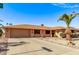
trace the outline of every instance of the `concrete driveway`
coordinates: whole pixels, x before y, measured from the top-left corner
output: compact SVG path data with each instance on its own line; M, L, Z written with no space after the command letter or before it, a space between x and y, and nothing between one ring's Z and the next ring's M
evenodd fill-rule
M68 56L69 52L75 52L75 51L78 51L78 49L72 48L63 45L60 45L52 42L48 42L47 40L45 40L46 38L44 38L44 40L42 40L42 38L10 38L10 39L8 39L8 42L16 42L17 43L17 42L25 42L25 44L15 45L14 46L8 46L8 48L9 50L7 52L8 55L62 55L62 54L67 54ZM52 50L51 52L46 50L46 49L43 49L42 47L46 47L48 49ZM52 38L54 40L55 38ZM51 38L49 38L51 40ZM77 54L79 53L77 52ZM48 38L47 38L48 39ZM65 43L66 43L66 42Z

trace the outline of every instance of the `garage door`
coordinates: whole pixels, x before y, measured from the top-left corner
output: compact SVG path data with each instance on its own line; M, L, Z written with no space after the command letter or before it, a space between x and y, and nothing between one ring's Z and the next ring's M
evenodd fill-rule
M24 30L26 29L11 29L11 34L10 32L11 36L9 37L14 38L21 38L30 37L30 30L26 30L28 29Z

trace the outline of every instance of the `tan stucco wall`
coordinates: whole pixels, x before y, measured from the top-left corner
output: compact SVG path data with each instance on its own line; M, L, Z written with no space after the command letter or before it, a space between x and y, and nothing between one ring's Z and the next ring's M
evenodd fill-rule
M34 34L34 29L22 29L10 28L12 29L9 28L7 29L6 30L6 37L11 38L17 38L30 37L51 37L52 35L52 31L51 29L50 34L46 34L45 31L46 30L41 30L40 28L40 34Z

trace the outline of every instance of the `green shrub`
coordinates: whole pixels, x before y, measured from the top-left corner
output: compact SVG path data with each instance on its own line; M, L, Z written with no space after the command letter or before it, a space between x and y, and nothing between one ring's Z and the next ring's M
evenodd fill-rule
M60 33L60 35L63 39L64 38L66 37L64 33Z

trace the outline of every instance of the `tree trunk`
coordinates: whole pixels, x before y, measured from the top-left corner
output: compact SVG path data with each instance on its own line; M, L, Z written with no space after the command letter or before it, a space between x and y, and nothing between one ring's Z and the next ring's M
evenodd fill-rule
M65 32L66 36L66 40L68 40L68 44L66 45L70 46L73 46L74 44L72 41L72 36L71 38L72 33L70 28L68 27Z

